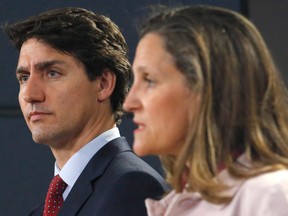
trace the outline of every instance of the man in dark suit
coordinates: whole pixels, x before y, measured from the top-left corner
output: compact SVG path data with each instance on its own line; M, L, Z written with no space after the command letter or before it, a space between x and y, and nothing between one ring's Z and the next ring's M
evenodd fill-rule
M48 145L56 159L54 174L61 183L64 193L57 191L59 203L56 207L58 211L52 211L49 203L52 199L49 192L46 198L46 202L32 212L31 215L59 215L68 216L72 215L125 216L137 216L146 215L144 199L148 197L156 198L162 195L167 188L161 176L132 152L127 143L125 138L121 137L116 126L122 115L122 104L128 90L128 82L131 75L131 67L127 57L127 45L119 29L109 18L81 8L64 8L52 10L5 27L5 31L15 46L20 51L16 74L20 84L19 101L22 112L35 142Z

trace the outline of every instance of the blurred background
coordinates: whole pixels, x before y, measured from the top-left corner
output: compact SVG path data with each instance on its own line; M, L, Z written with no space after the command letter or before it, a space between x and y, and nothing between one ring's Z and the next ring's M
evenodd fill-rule
M34 143L20 111L17 98L18 92L18 83L15 77L15 70L18 58L18 52L13 48L8 39L1 30L0 35L0 66L2 69L0 73L1 86L0 91L0 172L0 216L13 216L26 215L41 202L44 201L48 185L53 175L54 162L54 158L49 148L43 145ZM61 0L28 0L24 1L18 0L1 0L0 5L0 20L1 24L10 23L17 21L50 9L71 6L79 6L110 17L120 28L127 41L130 51L129 57L132 63L136 45L138 40L137 30L137 23L141 17L145 17L147 11L147 7L152 4L163 4L171 6L198 4L206 4L219 6L235 10L250 18L256 25L263 35L279 68L287 81L287 47L288 30L284 27L284 23L288 21L288 1L258 0L154 0ZM120 127L121 135L126 136L131 146L133 142L133 135L132 131L134 126L131 122L131 116L125 116ZM163 176L163 172L158 158L154 156L148 156L143 158Z

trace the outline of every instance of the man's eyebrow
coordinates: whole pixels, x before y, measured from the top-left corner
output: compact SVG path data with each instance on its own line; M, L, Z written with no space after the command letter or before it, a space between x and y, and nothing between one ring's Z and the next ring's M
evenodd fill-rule
M37 70L41 70L40 71L50 67L53 65L58 64L65 64L65 62L60 60L51 60L49 61L45 61L37 63L35 66ZM23 67L21 66L16 69L16 74L22 73L26 73L30 71L29 70L27 67Z

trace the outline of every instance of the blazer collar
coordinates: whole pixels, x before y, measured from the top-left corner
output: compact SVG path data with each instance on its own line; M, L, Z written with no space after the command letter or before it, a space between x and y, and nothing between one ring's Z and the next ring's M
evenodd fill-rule
M89 162L75 183L73 187L60 210L58 215L61 216L72 215L76 215L78 211L85 202L93 192L93 190L91 182L102 175L104 171L112 159L117 155L122 152L127 151L132 151L124 137L120 137L113 140L108 143L95 154Z

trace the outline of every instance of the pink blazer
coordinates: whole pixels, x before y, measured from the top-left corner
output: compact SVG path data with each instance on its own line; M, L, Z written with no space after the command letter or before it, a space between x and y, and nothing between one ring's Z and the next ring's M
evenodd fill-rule
M233 195L231 203L218 205L208 202L201 197L199 193L181 192L183 193L175 193L175 191L170 192L166 197L159 201L148 199L145 200L148 216L227 216L288 216L288 170L280 170L267 173L245 180L240 181L231 178L226 170L223 170L218 177L224 180L226 184L230 185L231 189L224 194L229 195ZM249 166L244 156L241 156L238 161Z

